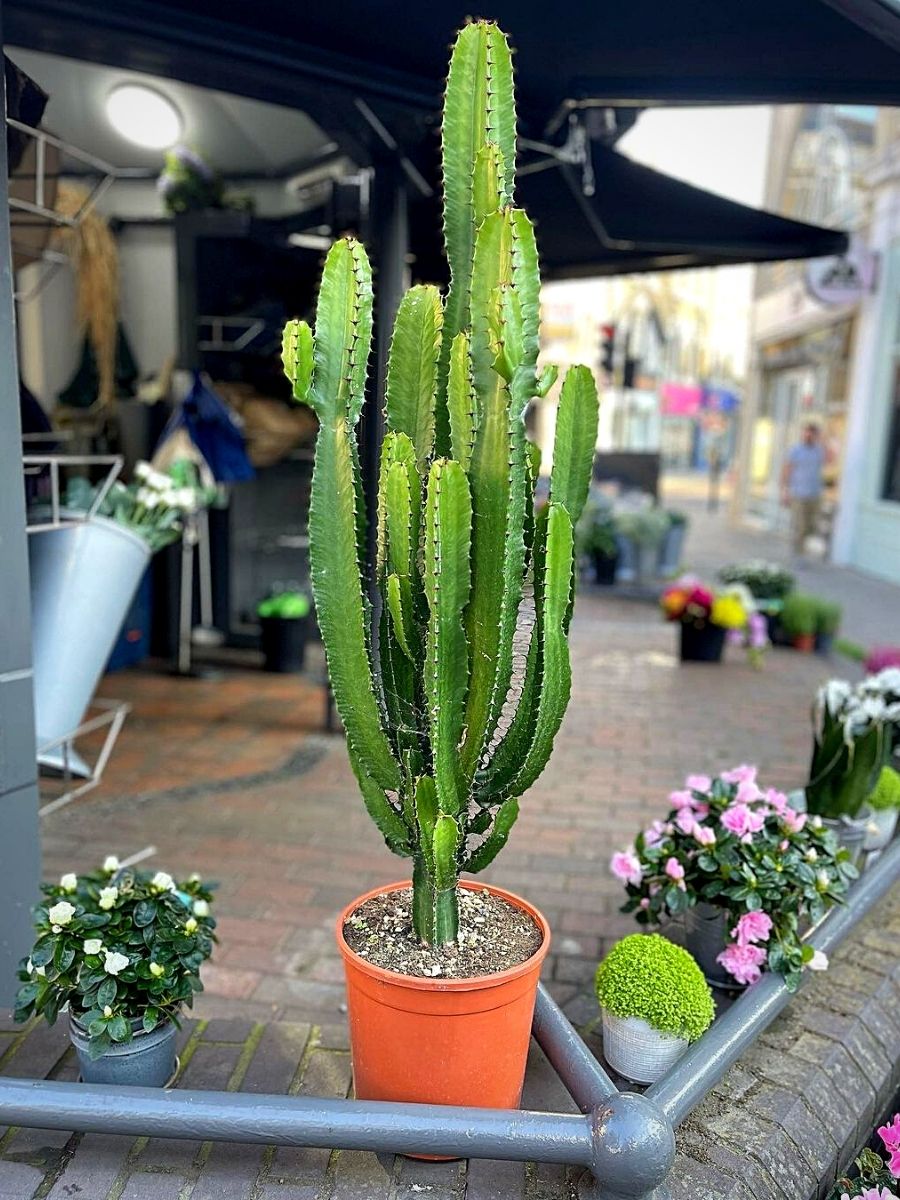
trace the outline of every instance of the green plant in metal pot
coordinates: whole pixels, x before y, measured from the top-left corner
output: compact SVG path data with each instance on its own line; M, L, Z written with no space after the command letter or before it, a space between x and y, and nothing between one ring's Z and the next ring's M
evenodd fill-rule
M22 1022L36 1013L52 1024L65 1006L91 1061L167 1024L177 1025L181 1009L192 1005L194 993L201 991L200 968L213 951L215 922L210 910L213 887L195 875L177 884L168 873L121 868L116 858L110 855L101 868L81 875L65 873L57 884L42 885L43 900L33 909L36 940L29 956L20 963L15 1019Z
M611 506L608 501L591 492L588 497L575 530L576 548L579 554L591 557L599 556L607 558L616 558L618 551L615 533L616 528Z
M372 328L372 278L365 248L351 237L335 242L326 258L313 329L303 321L290 321L284 335L284 364L296 400L311 405L319 420L309 519L311 582L335 700L346 731L348 752L366 807L392 852L412 860L414 930L427 945L451 944L458 935L460 874L483 871L505 844L519 812L519 800L547 764L569 698L570 674L567 634L572 613L574 530L588 492L599 404L593 377L587 366L571 366L561 387L548 504L535 516L533 502L539 455L526 436L524 414L531 399L547 393L556 371L538 372L540 275L533 225L514 203L516 140L511 57L505 35L491 22L475 22L462 29L453 50L442 127L445 243L452 281L445 297L432 285L408 290L397 311L389 355L376 520L376 562L366 562L366 517L360 479L357 428L363 407Z
M728 564L719 571L719 579L725 584L742 584L748 588L755 599L773 601L781 601L794 589L796 580L791 572L779 564L761 559L753 559Z
M616 531L619 535L630 540L640 547L654 548L659 547L669 527L669 515L661 508L645 508L647 509L627 510L617 512L615 517Z
M819 610L819 599L815 596L795 591L788 594L784 601L780 615L781 623L788 637L795 640L800 639L813 638L816 632Z

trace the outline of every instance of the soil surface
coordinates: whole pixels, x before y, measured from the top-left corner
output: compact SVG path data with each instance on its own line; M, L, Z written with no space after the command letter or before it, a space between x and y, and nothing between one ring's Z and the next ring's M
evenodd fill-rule
M494 974L522 964L537 951L543 940L541 931L530 916L487 890L459 889L459 933L457 942L441 947L428 947L420 942L412 928L412 888L372 897L354 910L343 926L344 939L353 951L373 964L399 974L423 977L458 979Z

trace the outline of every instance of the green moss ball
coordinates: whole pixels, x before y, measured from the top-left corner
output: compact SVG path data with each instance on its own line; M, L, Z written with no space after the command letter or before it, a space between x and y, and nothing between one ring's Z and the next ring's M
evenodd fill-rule
M657 1031L696 1041L712 1023L714 1012L712 994L697 963L686 950L658 934L632 934L616 944L599 964L595 979L596 996L601 1006L615 1016L641 1018Z
M876 785L867 801L873 810L887 810L893 808L900 809L900 774L890 766L883 766Z

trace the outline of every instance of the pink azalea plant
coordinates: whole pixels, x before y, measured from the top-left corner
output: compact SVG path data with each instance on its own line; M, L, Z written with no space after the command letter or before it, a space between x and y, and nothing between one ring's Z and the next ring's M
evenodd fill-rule
M656 925L704 901L724 911L729 939L718 961L739 984L753 984L765 969L781 972L790 988L796 988L803 967L822 969L828 961L799 938L802 921L818 922L830 905L843 899L849 883L858 874L849 857L820 819L793 809L782 792L759 785L756 768L743 764L714 778L701 774L688 775L684 787L670 793L671 810L640 833L631 847L612 855L611 871L625 886L628 898L621 911L634 913L639 923Z
M896 1181L900 1178L900 1113L896 1113L890 1122L878 1128L876 1132L888 1156L886 1162L883 1155L869 1148L864 1149L855 1161L857 1178L842 1177L838 1179L829 1195L829 1200L899 1200Z

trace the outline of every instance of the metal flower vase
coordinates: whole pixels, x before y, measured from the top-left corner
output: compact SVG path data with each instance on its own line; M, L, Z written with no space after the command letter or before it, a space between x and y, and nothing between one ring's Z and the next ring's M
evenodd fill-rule
M74 1018L70 1018L70 1038L75 1049L82 1082L126 1086L164 1087L172 1081L177 1068L176 1049L177 1026L171 1021L163 1022L150 1033L145 1033L140 1020L131 1021L132 1037L131 1042L111 1045L99 1058L92 1060L89 1054L89 1038L85 1029Z
M714 905L701 902L684 912L685 946L697 962L708 983L714 987L735 989L740 986L716 959L724 950L728 940L727 918L724 910Z
M82 721L151 556L147 543L135 533L105 518L95 517L29 533L35 715L38 746L48 746L37 758L42 764L59 768L63 762L62 747L57 743L75 730ZM78 759L71 755L68 765L78 774Z

